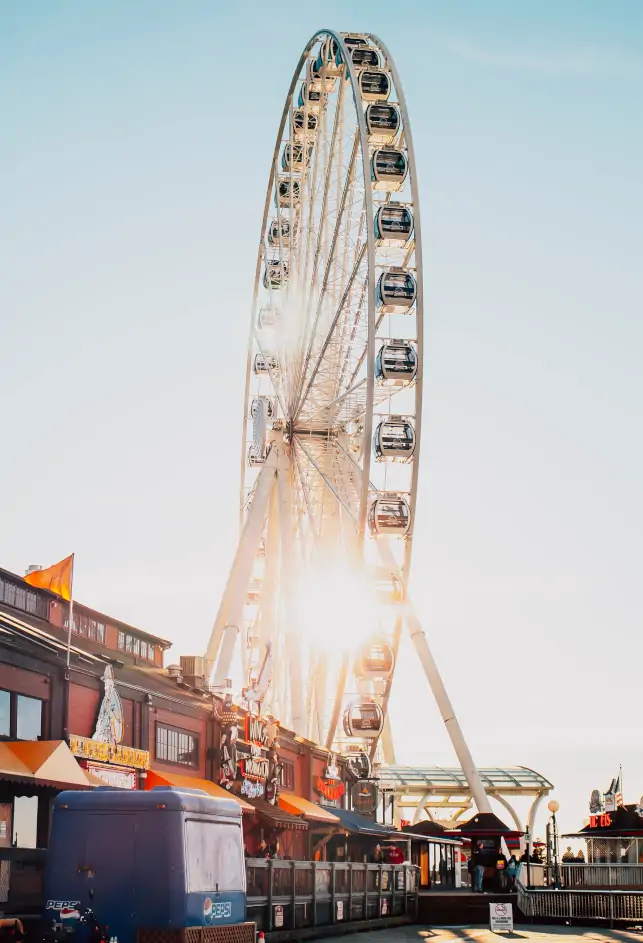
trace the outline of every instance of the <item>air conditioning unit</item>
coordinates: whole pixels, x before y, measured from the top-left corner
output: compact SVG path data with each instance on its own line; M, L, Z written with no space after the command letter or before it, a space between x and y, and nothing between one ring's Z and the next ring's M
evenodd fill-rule
M206 659L202 656L180 656L180 664L181 670L184 676L199 677L205 677L208 673L206 667Z

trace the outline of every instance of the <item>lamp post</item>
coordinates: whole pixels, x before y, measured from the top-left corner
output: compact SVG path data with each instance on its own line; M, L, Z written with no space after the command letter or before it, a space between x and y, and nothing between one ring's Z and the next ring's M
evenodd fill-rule
M548 846L551 845L551 851L553 862L553 885L554 889L560 889L561 885L560 880L559 863L558 832L556 818L556 813L560 808L559 803L555 800L551 800L548 804L548 809L551 814L550 820L548 824Z
M531 877L531 835L528 827L525 836L525 843L527 858L526 865L527 863L527 888L530 889L532 888Z

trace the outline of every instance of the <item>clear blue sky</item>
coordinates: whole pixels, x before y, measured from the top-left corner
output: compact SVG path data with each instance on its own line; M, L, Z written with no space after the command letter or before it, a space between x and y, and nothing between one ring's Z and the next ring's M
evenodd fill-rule
M258 230L276 128L292 71L307 37L321 26L377 32L388 44L401 70L415 135L425 237L428 355L415 580L417 601L474 753L481 764L523 763L541 770L557 784L564 827L580 825L591 787L604 788L623 762L627 800L643 793L643 761L639 749L642 604L643 344L643 5L637 0L530 2L327 2L321 21L313 5L194 2L4 2L0 6L0 317L2 424L0 565L19 571L77 553L76 593L81 600L176 641L176 653L203 650L234 546L244 360ZM416 664L405 653L392 710L400 761L450 764L453 755Z

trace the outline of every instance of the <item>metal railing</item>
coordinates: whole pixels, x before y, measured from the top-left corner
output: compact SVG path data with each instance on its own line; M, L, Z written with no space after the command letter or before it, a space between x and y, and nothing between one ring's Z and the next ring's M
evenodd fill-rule
M617 922L638 923L643 922L643 891L614 889L600 890L586 887L572 889L568 885L556 890L553 886L527 888L523 882L526 878L524 867L516 880L518 909L526 916L534 919L545 918L563 919L570 923L575 920L603 922L609 922L610 926ZM582 865L571 867L582 869Z
M417 893L419 885L419 868L412 865L374 865L358 863L310 862L252 859L246 859L247 888L247 919L256 922L258 930L266 932L332 925L337 923L393 917L415 916L417 911Z
M567 888L588 887L600 888L613 887L638 887L643 889L643 865L637 864L569 864L563 863L560 870L563 886Z

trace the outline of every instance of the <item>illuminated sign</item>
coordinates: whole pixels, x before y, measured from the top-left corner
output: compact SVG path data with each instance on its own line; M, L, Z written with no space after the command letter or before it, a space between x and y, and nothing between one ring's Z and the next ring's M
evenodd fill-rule
M71 734L69 744L71 752L77 757L104 763L111 763L122 766L132 767L138 769L150 769L150 755L148 751L137 749L119 744L113 746L109 743Z
M379 794L376 782L361 781L355 784L351 790L351 794L353 809L358 812L367 814L372 813L376 810L379 799Z
M246 716L245 729L246 739L249 743L254 744L260 747L266 747L268 740L268 724L264 718L249 714Z
M340 799L343 795L345 791L345 787L343 781L333 780L326 780L320 776L317 781L316 788L318 793L328 800L334 801Z
M591 828L601 828L610 827L612 823L612 816L608 813L597 815L590 815L589 824Z

